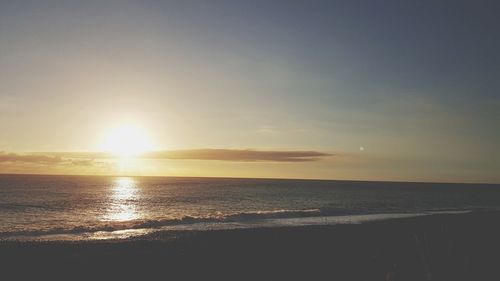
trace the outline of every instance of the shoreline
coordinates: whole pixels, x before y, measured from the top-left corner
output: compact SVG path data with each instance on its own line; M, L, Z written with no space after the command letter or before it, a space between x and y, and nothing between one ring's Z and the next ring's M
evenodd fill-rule
M58 279L78 271L84 276L100 273L115 279L163 275L184 279L215 278L219 280L287 280L291 279L330 280L384 280L389 271L399 276L401 280L499 280L500 274L500 240L500 211L477 211L463 214L446 214L368 222L361 224L349 224L225 230L190 232L156 232L146 236L124 240L23 242L11 241L0 241L0 263L6 274L29 277L34 273L38 276L50 276ZM18 268L29 268L35 271L27 271Z
M379 213L329 214L321 214L320 209L309 209L307 210L281 210L262 213L253 213L261 216L271 213L271 217L266 217L242 220L210 218L196 218L188 217L184 219L173 219L156 222L157 226L146 226L155 225L155 221L137 222L129 222L131 227L123 227L125 223L119 223L120 228L109 230L111 226L107 225L100 230L83 231L81 227L71 230L40 231L14 232L12 234L0 233L0 241L38 242L45 241L88 241L113 240L144 239L153 235L158 232L187 232L224 231L233 230L299 227L318 226L327 226L351 224L359 224L398 219L404 219L425 216L443 215L464 214L486 210L482 209L473 209L465 210L453 209L398 213L385 212ZM274 217L275 214L285 214L290 213L305 213L312 212L318 215L292 217L287 216L279 217ZM244 213L239 215L248 215L250 213Z

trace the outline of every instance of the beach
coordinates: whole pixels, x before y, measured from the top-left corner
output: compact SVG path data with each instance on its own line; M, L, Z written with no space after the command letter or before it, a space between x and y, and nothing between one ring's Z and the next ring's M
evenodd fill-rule
M57 241L37 242L4 241L0 243L0 259L2 267L2 277L22 278L45 277L55 279L82 278L89 280L96 278L147 280L157 276L159 280L203 279L210 280L436 280L499 280L500 274L500 229L499 224L500 212L475 211L470 213L437 215L369 222L361 224L266 228L231 230L185 232L179 231L159 232L131 239L121 240L58 242Z
M93 280L306 281L500 281L500 1L348 1L308 0L141 1L0 0L0 281Z

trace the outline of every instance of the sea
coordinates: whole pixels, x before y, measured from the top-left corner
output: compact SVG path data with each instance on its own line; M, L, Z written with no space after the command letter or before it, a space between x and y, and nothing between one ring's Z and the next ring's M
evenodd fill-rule
M459 213L480 210L497 210L500 205L500 185L476 184L347 181L225 178L153 177L58 176L39 175L0 175L0 240L74 240L137 239L158 231L202 231L272 227L292 227L296 226L365 223L371 221L446 213Z

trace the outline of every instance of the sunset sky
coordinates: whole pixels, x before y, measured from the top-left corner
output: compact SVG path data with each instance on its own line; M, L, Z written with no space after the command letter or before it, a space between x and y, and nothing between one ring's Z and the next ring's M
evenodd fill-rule
M500 183L500 4L496 1L107 1L0 1L0 173L24 173L260 177L422 181L480 182Z

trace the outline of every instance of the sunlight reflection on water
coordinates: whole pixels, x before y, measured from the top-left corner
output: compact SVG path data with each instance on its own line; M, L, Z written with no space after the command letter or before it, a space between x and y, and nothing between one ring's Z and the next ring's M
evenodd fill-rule
M114 181L108 200L109 205L103 219L105 221L127 221L134 220L140 218L140 214L137 209L137 201L140 197L139 190L135 181L131 178L119 178Z

